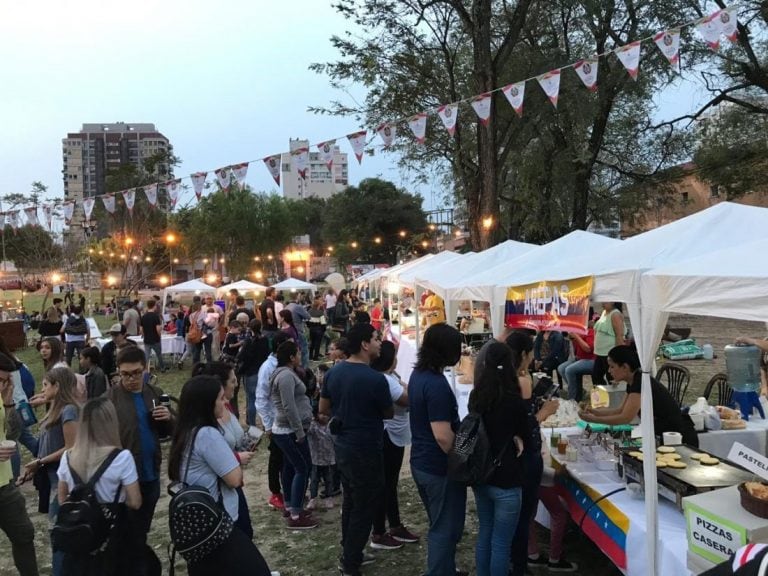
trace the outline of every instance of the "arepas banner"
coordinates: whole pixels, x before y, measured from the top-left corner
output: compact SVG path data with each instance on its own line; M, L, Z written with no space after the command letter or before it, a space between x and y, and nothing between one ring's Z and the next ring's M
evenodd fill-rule
M593 276L560 281L544 281L532 284L508 288L505 306L505 326L514 329L555 330L583 334L587 333L589 303L593 285Z

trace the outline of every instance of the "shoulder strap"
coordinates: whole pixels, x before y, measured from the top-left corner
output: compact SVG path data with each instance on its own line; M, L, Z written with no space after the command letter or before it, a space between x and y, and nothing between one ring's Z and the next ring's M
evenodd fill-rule
M116 447L102 462L100 466L86 484L89 488L94 489L95 485L119 454L122 451ZM82 484L84 483L82 479L72 466L70 461L71 451L69 450L65 453L67 454L69 469L71 475L76 484Z
M191 459L197 435L200 429L199 427L195 429L190 445L188 453L187 460L184 473L182 477L180 478L181 482L187 483L187 479L188 473L190 467Z

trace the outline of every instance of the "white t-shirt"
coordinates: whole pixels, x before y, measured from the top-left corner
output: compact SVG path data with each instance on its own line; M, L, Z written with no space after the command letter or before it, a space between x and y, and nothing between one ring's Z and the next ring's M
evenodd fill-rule
M134 459L129 450L122 450L101 477L95 486L96 497L100 503L113 503L118 487L129 485L139 481ZM71 492L76 484L71 474L68 462L68 451L65 451L61 458L57 474L60 481L65 482ZM119 502L124 502L126 498L125 490L121 490Z
M384 428L393 444L399 447L405 447L411 443L411 433L409 419L408 408L394 404L394 416L392 419L384 420ZM392 374L384 374L388 384L391 397L394 403L402 396L404 389L400 382L398 377Z
M326 294L325 297L325 306L326 310L329 309L334 309L336 305L337 301L337 296L334 294Z

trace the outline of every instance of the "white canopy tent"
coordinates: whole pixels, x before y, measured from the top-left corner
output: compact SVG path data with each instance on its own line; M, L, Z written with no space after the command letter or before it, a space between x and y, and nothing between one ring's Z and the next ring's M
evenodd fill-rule
M392 290L399 291L399 286L397 283L397 279L400 273L406 272L408 270L421 265L437 255L430 253L418 258L383 270L376 280L382 284L382 288L386 286L390 294ZM389 283L393 283L393 289L389 288Z
M398 284L412 289L416 288L416 282L417 278L428 277L440 270L445 265L450 265L454 266L458 265L467 258L476 253L462 254L450 251L444 251L437 254L432 258L399 273L396 280Z
M246 280L242 280L221 286L217 288L217 294L224 294L234 288L240 292L261 292L266 290L266 286Z
M198 279L194 279L189 281L166 287L163 292L163 313L165 313L165 304L169 293L173 298L173 295L185 293L191 293L198 295L205 293L215 294L216 288L205 283Z
M271 287L279 291L311 290L313 292L317 290L317 286L313 284L306 282L293 278L289 278Z
M626 240L611 247L582 252L579 258L563 259L549 267L534 269L515 277L511 285L529 283L542 280L561 280L590 275L594 277L593 300L626 302L643 374L641 411L643 415L641 425L643 442L646 446L654 444L652 395L650 377L656 351L670 310L704 314L719 310L721 315L733 316L728 299L741 294L736 275L729 280L727 274L718 277L718 268L727 264L719 259L739 253L738 246L744 249L739 261L746 261L748 244L758 239L768 239L768 210L724 202L711 208ZM658 574L657 542L658 532L656 465L654 459L646 459L643 464L644 469L647 525L649 537L646 555L633 555L627 560L638 564L640 573ZM687 281L691 283L697 269L700 280L695 291L682 298L681 291ZM759 294L754 281L749 291L755 298ZM690 275L675 277L675 273L689 269ZM735 313L742 314L744 309L737 306ZM717 291L707 292L706 287L716 287ZM735 271L731 262L725 269ZM726 244L733 247L721 252ZM760 309L767 309L764 301Z

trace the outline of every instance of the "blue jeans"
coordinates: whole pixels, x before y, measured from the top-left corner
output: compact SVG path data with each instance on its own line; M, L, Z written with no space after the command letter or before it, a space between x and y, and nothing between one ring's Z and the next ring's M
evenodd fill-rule
M46 468L51 488L51 497L48 515L52 527L56 519L60 506L58 498L58 478L57 474L58 466L58 462L56 465L52 465ZM63 570L64 552L60 551L54 550L51 542L52 556L52 576L63 576Z
M412 467L412 475L429 518L427 569L425 576L454 576L456 570L455 557L456 547L461 538L464 527L467 490L465 486L450 480L445 476L439 476L424 472Z
M508 576L512 540L518 523L522 501L522 491L520 487L506 489L488 485L479 485L473 489L475 497L479 527L476 545L476 564L477 576Z
M212 336L209 335L199 343L192 345L192 353L193 365L199 363L201 359L201 354L204 349L207 364L213 361L212 354Z
M309 368L309 347L307 339L304 330L300 330L302 331L298 331L298 341L297 343L300 349L301 355L301 365L305 368Z
M257 414L255 405L257 384L258 384L258 372L245 377L246 401L246 423L250 426L254 426L256 423L256 416Z
M148 364L151 358L151 353L154 352L158 360L158 369L165 370L165 367L162 355L162 347L160 341L155 343L144 343L144 350L147 361Z
M283 462L284 470L283 474L284 494L289 494L290 503L285 503L293 515L298 514L302 509L312 464L309 446L306 436L302 442L297 442L295 433L287 434L273 434L272 438L283 453ZM291 467L294 476L290 482L290 487L285 485L287 483L286 478L291 478L290 470L286 472L286 467Z
M583 393L583 389L582 380L584 375L592 375L594 364L594 360L569 360L560 364L556 369L567 385L568 395L568 399L572 400L581 401Z

